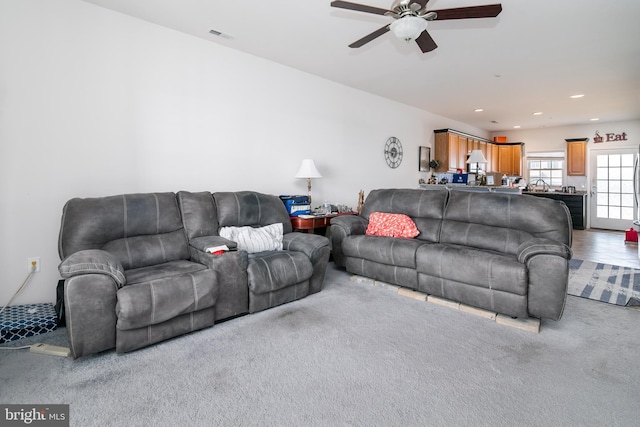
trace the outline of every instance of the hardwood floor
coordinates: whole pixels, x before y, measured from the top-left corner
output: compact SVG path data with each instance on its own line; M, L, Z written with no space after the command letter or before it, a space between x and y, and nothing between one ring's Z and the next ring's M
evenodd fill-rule
M625 232L591 229L587 230L574 230L572 249L574 258L640 269L640 260L638 257L638 244L625 243Z

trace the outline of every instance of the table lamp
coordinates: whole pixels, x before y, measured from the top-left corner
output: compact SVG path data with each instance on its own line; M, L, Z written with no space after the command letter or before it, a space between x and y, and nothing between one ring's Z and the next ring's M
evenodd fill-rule
M488 163L488 161L481 150L472 150L466 162L467 164L471 164L475 163L476 165L476 184L479 180L478 181L479 169L479 163L484 163L484 164Z
M303 159L295 178L306 178L307 180L308 193L309 203L311 206L311 178L321 178L322 176L318 171L313 160L311 159Z

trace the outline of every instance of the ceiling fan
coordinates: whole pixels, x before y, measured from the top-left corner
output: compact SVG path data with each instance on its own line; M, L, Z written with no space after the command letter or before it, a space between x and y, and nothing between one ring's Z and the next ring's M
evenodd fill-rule
M423 53L429 52L437 48L437 45L426 30L427 21L495 17L502 11L502 4L496 4L454 8L428 11L426 6L429 0L395 0L390 9L386 9L344 1L332 1L330 6L334 7L394 17L394 21L349 45L352 48L358 48L391 30L397 37L408 41L415 40Z

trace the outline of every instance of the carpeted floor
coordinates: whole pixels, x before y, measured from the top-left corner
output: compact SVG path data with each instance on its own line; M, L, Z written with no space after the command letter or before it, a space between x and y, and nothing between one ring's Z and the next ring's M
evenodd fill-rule
M629 305L635 307L640 299L640 270L631 268L577 259L571 259L570 263L569 284L568 293L572 295L623 306Z
M640 417L638 345L640 341L640 311L569 296L563 318L557 322L543 320L539 334L518 330L460 311L403 297L388 289L354 281L330 264L324 291L302 300L224 323L123 356L110 352L77 360L30 353L24 350L0 351L0 403L69 403L72 426L524 426L636 426ZM65 346L64 329L27 340Z

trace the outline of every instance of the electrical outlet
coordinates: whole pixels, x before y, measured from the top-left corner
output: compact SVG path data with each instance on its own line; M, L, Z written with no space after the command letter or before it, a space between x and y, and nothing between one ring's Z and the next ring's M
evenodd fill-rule
M28 272L40 272L40 257L30 257L32 258L28 258ZM33 268L35 264L35 271Z

